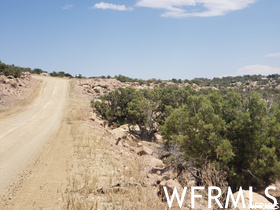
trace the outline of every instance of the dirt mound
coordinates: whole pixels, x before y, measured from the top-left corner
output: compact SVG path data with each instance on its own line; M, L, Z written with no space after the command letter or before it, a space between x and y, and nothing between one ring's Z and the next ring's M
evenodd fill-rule
M30 73L28 72L23 72L21 77L19 78L15 78L12 76L7 76L9 77L4 76L0 76L0 112L8 109L15 105L22 100L28 97L30 93L34 90L34 88L38 82L38 80L32 77Z

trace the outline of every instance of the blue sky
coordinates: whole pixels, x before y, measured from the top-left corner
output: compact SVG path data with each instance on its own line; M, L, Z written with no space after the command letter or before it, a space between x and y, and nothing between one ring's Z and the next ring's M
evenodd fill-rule
M174 78L189 79L197 77L205 77L210 78L229 75L264 74L280 73L280 0L130 0L85 0L81 1L75 0L27 0L23 1L15 0L0 0L0 60L5 63L34 68L40 68L49 72L54 71L65 71L74 75L80 73L86 76L115 75L122 74L130 77L147 79L151 78L168 79Z

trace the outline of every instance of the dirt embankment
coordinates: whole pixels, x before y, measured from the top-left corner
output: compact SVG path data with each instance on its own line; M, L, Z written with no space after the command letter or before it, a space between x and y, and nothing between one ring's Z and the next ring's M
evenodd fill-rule
M38 95L41 89L43 84L42 81L37 79L28 72L23 72L21 77L19 78L15 78L12 76L5 77L4 75L0 76L0 117L6 116L17 113L20 111L33 101Z
M115 130L108 128L105 122L98 118L92 111L87 91L83 92L80 88L89 88L82 83L89 81L81 81L77 80L74 89L74 96L71 100L71 107L69 115L69 122L71 125L71 132L73 140L73 154L72 163L68 173L67 187L62 192L62 198L65 209L163 209L164 207L157 195L157 188L146 182L146 175L148 170L154 166L163 165L162 161L155 158L148 154L140 156L149 150L149 146L132 137L122 128ZM110 84L102 84L98 83L93 86L98 87L102 85L104 89L99 88L101 93L110 88ZM116 84L115 88L120 87Z

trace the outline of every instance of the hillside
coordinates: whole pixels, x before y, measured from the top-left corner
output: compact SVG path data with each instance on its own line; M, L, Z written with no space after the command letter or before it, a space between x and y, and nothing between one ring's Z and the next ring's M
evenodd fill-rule
M15 108L15 106L19 106L18 107L22 105L21 103L29 103L24 99L28 100L28 98L33 97L30 95L33 95L37 92L33 90L40 85L39 84L39 80L38 80L31 76L32 75L28 72L23 72L19 78L15 78L15 77L10 75L8 76L3 76L5 75L0 76L0 112L7 111L8 109Z
M6 116L7 121L23 115L18 122L33 123L31 127L44 125L45 129L24 130L31 135L24 139L39 140L48 126L52 126L52 134L41 149L33 149L41 154L34 159L34 163L23 173L19 176L11 187L6 188L7 193L3 197L2 208L7 209L53 208L60 209L132 209L161 209L167 207L164 187L171 196L175 186L180 194L185 187L205 186L219 186L222 190L221 203L225 202L227 187L232 187L234 193L242 186L246 191L252 185L254 192L264 195L263 190L269 186L276 186L276 191L270 193L279 200L279 159L280 155L279 120L279 75L261 76L226 77L219 79L170 80L164 81L155 79L147 80L132 79L124 76L89 78L54 78L50 76L33 76L45 82L46 86L33 97L26 95L29 104L20 104L21 109L15 114ZM25 85L34 90L35 86L27 86L33 83L24 83L24 79L31 81L30 73L21 72L21 77L2 76L3 96L12 98ZM4 144L19 140L16 132L9 132L15 129L14 123L3 123L3 127L11 136L9 142L6 133L2 140ZM67 98L62 115L54 100L63 99L62 96ZM207 206L207 193L195 204L202 209ZM191 198L189 190L182 209L190 209ZM41 102L35 115L32 115L33 105L29 105ZM254 202L268 202L264 197L254 194L257 198ZM49 119L58 115L63 118L61 123ZM39 117L43 117L38 124L32 122ZM70 82L70 89L66 88L63 84ZM47 108L51 104L55 105L50 109L47 115ZM14 101L22 101L20 97L15 97ZM16 147L12 146L8 151L14 151ZM22 85L11 85L16 82ZM31 113L29 117L23 113ZM16 163L13 171L17 170ZM7 158L14 157L9 154ZM63 95L58 94L63 90Z

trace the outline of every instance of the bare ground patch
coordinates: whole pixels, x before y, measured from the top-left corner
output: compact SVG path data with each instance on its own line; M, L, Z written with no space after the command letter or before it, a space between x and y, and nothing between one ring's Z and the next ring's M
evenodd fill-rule
M104 124L97 119L91 120L89 101L86 97L81 97L74 93L75 102L80 106L70 105L72 106L68 121L71 125L71 134L73 138L73 142L74 154L70 172L67 178L67 188L62 194L65 209L163 209L164 205L157 196L157 187L145 183L145 177L143 172L146 166L142 158L129 148L124 146L124 142L116 145L115 137L110 129L103 126Z
M26 74L26 76L22 76L22 78L15 78L9 79L3 76L0 77L0 118L7 117L13 115L22 111L30 105L37 97L41 92L44 87L44 82L39 79L39 76L31 76L30 74Z

